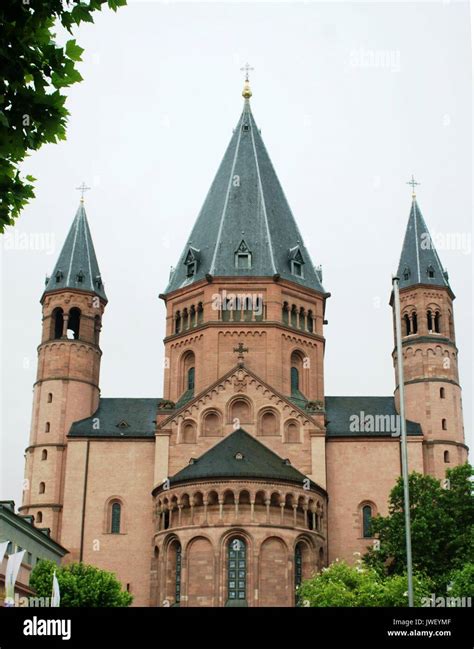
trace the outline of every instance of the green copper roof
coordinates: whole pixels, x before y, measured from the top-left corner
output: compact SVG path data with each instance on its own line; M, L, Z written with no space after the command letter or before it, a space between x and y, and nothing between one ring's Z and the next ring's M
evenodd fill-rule
M169 483L173 484L190 480L222 478L254 478L269 479L301 483L306 477L286 461L241 428L233 432L171 478Z
M413 198L410 214L404 241L397 274L400 279L400 289L418 284L426 284L449 288L449 284L447 274L444 270L431 238L428 228L417 203L416 198Z
M84 206L81 202L71 227L65 241L52 274L47 283L44 293L67 288L93 292L107 302L107 299L101 277Z
M166 292L171 292L203 278L208 274L215 276L273 276L277 274L286 279L324 293L319 274L314 267L260 134L250 109L250 103L246 99L242 114L178 263L171 275ZM248 254L248 260L244 259L238 264L236 252ZM301 268L301 276L291 271L296 267ZM195 264L194 274L189 273L191 264Z

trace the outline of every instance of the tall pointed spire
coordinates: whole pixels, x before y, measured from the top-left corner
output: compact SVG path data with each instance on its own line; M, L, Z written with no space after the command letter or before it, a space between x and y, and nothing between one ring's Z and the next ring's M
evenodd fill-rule
M71 227L64 243L51 277L47 279L45 294L50 292L68 288L91 292L107 301L99 267L96 256L82 198Z
M416 196L413 191L411 208L400 259L398 270L398 276L400 280L400 289L420 284L424 284L448 288L451 292L447 272L444 270L427 226L417 202Z
M172 272L166 293L173 291L209 276L278 276L323 293L320 274L314 267L260 134L251 111L249 98L250 92L247 80L243 94L245 99L243 110L232 137L176 268Z

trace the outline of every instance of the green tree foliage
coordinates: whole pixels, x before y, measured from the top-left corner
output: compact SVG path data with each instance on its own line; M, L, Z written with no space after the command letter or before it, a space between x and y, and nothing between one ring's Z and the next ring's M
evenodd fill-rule
M20 174L19 165L30 152L39 149L44 143L54 143L65 139L68 112L65 106L66 97L62 89L83 80L75 65L81 60L82 48L71 38L62 47L56 43L56 28L64 28L71 34L73 28L83 22L93 22L92 14L106 4L115 11L118 7L126 4L126 0L3 0L0 4L0 234L7 225L11 225L22 209L34 195L33 177Z
M450 575L448 590L448 596L457 598L470 597L474 600L474 563L466 563L462 568L454 570Z
M38 597L50 598L52 593L53 574L55 570L60 590L61 602L61 607L127 607L133 602L132 594L121 590L121 585L114 574L83 563L72 563L60 568L54 562L42 560L33 569L30 580L30 585Z
M456 569L462 569L465 563L474 563L474 505L472 476L473 470L469 463L447 471L447 486L430 476L412 473L409 477L411 529L413 562L414 570L430 575L438 592L444 593L452 571ZM370 549L364 558L366 564L374 568L381 574L403 574L406 570L406 557L403 488L403 483L401 477L390 494L388 517L375 517L372 522L372 531L380 540L380 550Z
M384 577L374 569L363 565L362 561L358 560L355 566L350 566L342 561L337 561L312 578L303 582L298 589L298 596L301 606L320 607L382 607L386 606L403 607L408 605L407 584L407 575L394 575L390 577ZM419 575L414 575L414 595L415 605L421 605L421 598L429 596L432 591L432 584L429 578Z

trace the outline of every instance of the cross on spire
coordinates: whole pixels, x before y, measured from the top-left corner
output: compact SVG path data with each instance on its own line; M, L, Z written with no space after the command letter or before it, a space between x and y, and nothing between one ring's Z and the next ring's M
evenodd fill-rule
M253 71L255 69L252 67L247 63L242 67L240 69L241 71L245 71L246 75L245 77L245 81L248 82L249 80L249 71Z
M84 201L84 193L92 188L86 186L84 182L82 182L82 184L78 187L75 189L81 191L81 203L85 202Z
M415 198L415 196L416 198L415 187L421 184L415 180L413 173L411 179L411 180L406 183L406 184L411 185L412 189L412 197Z

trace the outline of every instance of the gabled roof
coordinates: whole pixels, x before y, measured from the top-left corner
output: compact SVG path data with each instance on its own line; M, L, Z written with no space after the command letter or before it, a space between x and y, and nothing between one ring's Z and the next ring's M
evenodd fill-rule
M353 397L340 396L336 397L325 397L326 425L326 434L327 438L336 437L391 437L392 432L396 431L397 419L397 413L393 396L384 397L378 396L357 396ZM411 436L422 436L421 424L407 420L407 434ZM371 430L370 417L378 430ZM354 417L359 418L355 422L354 427Z
M101 276L83 203L81 202L71 227L67 236L52 274L48 281L43 295L53 291L68 288L92 292L106 301L107 300Z
M277 275L320 292L325 293L314 267L275 171L252 114L249 101L245 100L243 110L232 137L179 261L171 276L165 294L203 279L206 275L219 276L245 276L264 277ZM293 248L298 248L304 263L304 278L291 274L289 257ZM235 260L235 254L242 240L251 252L251 268L239 268ZM198 249L200 257L196 273L189 278L186 266L186 257L191 247Z
M157 410L162 400L158 398L101 398L96 412L90 417L75 422L70 426L69 437L86 437L105 438L114 437L118 438L145 437L154 438Z
M174 484L191 480L223 478L256 478L302 483L306 476L259 441L241 428L230 434L190 464L170 478L170 483Z
M163 428L178 415L183 411L190 407L194 402L198 402L204 396L211 393L218 386L229 378L234 374L242 371L254 379L284 402L288 404L316 426L318 425L313 416L317 414L316 412L310 412L305 410L305 405L308 403L301 393L297 392L302 398L295 398L284 395L276 390L273 386L270 385L245 365L237 364L212 384L203 389L199 394L191 394L191 391L186 391L175 405L175 408L169 416L160 422L159 427Z
M421 211L415 198L413 198L397 274L400 280L400 288L410 287L419 284L426 284L450 289L447 274L443 268ZM431 269L433 277L429 277Z

